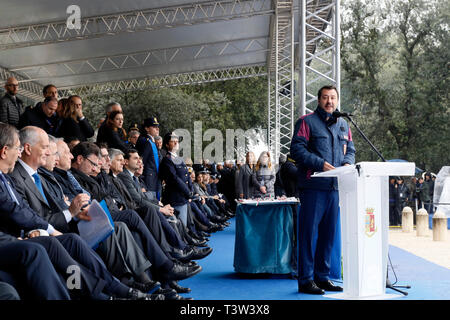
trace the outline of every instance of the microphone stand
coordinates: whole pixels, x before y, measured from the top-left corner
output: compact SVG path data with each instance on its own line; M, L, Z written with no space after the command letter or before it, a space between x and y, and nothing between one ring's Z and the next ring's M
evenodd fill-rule
M348 114L341 114L341 116L347 118L353 125L357 130L358 132L377 154L381 159L383 162L387 162L386 160L378 150L371 142ZM386 288L388 288L398 292L406 296L408 295L408 293L397 288L404 288L408 289L412 287L408 285L404 286L394 286L390 281L388 276L388 272L387 271L386 278ZM392 270L395 276L395 271L393 267L392 263L388 254L389 261L391 265Z
M349 115L344 115L355 127L359 133L364 139L371 147L377 154L382 160L384 162L386 162L386 160L373 144L371 142L357 125L351 118Z

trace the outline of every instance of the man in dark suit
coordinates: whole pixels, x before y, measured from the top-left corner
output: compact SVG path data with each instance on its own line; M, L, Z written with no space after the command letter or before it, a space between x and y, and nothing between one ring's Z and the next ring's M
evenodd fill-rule
M151 234L145 224L136 212L132 210L119 210L111 197L105 194L104 190L93 177L97 175L100 170L101 164L99 160L100 150L95 144L87 142L82 142L72 150L74 158L72 162L71 172L78 181L91 195L91 197L100 201L105 198L113 219L119 219L128 224L132 231L137 233L141 239L145 248L146 255L152 263L159 279L181 280L193 276L201 271L201 267L197 265L193 266L185 265L172 261L160 247Z
M45 248L53 264L61 274L66 274L68 266L78 266L81 271L82 294L102 299L106 298L102 293L103 287L108 293L116 294L125 298L129 294L138 298L148 298L143 293L132 290L115 279L110 275L100 258L76 234L62 234L32 210L16 190L14 184L8 176L3 174L13 172L18 156L22 151L17 130L11 126L4 124L0 124L0 181L0 230L16 236L27 231L27 236L33 238L29 241L37 242ZM54 237L42 237L43 232Z
M161 183L158 177L159 165L161 161L161 155L155 143L154 137L159 136L159 123L156 117L154 117L145 119L143 125L145 133L140 136L136 144L136 148L143 159L144 170L142 176L148 192L156 199L160 200Z
M171 257L179 260L185 262L203 257L203 255L196 248L188 248L186 244L180 238L175 230L169 224L161 211L164 212L172 208L162 207L150 201L146 204L139 204L134 201L133 196L131 196L131 203L127 204L127 202L122 194L134 192L139 192L142 196L142 192L138 185L134 185L130 175L131 185L125 183L119 178L109 175L111 162L109 158L108 150L104 147L100 147L100 151L102 155L102 169L100 173L96 178L99 183L104 189L108 189L108 194L115 194L115 202L126 205L124 209L130 209L129 206L138 213L142 220L153 235L163 250ZM139 159L136 149L133 154Z
M54 97L47 97L42 104L36 107L28 109L24 112L20 118L19 125L19 129L27 126L35 126L41 128L49 134L53 135L57 135L61 125L62 119L58 116L56 112L58 105L58 100Z
M175 246L193 259L200 259L206 257L211 252L211 248L200 249L187 246L186 241L191 241L192 244L196 244L187 234L178 223L180 222L173 213L173 209L169 203L164 206L156 213L159 214L160 221L167 236L167 238ZM117 176L123 183L131 195L133 199L138 206L153 207L160 208L148 199L141 189L138 178L134 174L142 163L136 150L129 150L124 156L124 164L123 171L118 174ZM170 221L175 227L171 226L168 221Z

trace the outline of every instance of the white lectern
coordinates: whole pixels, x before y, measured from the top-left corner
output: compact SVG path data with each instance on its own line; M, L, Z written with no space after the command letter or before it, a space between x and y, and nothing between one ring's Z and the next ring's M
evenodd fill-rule
M338 177L339 199L341 218L341 231L343 263L343 293L329 295L329 297L347 299L378 299L389 298L386 294L387 262L388 257L389 203L389 176L405 176L414 175L416 164L408 162L360 162L355 165L339 167L333 170L314 174L313 177Z

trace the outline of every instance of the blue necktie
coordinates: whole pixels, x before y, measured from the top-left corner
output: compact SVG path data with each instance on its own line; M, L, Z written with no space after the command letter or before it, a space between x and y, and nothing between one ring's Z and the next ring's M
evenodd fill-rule
M131 177L133 178L133 181L137 189L140 190L141 188L140 189L140 184L136 176Z
M16 196L15 195L9 183L3 174L4 173L0 173L0 178L8 191L9 194L13 201L19 204L19 203Z
M48 202L43 189L40 177L38 177L40 176L36 173L31 176L34 178L35 182L35 184L42 195L46 203L48 204Z

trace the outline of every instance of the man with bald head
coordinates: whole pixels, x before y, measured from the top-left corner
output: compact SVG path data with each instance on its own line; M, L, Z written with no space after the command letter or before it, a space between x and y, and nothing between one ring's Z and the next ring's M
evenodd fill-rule
M4 87L6 91L5 95L0 99L0 122L7 123L12 125L18 128L20 117L24 110L23 101L16 96L19 86L17 79L13 77L9 77L6 81Z
M50 151L50 144L48 135L43 129L31 126L27 126L19 132L20 139L23 149L21 156L11 175L18 181L16 185L18 191L33 209L41 214L45 220L49 221L56 228L64 232L70 232L70 229L62 230L63 226L67 228L67 221L69 221L74 217L82 217L81 208L88 204L89 197L82 198L81 196L70 204L69 209L59 214L52 213L52 206L51 199L48 199L44 191L45 187L42 182L42 178L38 172L38 168L46 166L48 158L53 156ZM52 150L54 154L57 150Z

